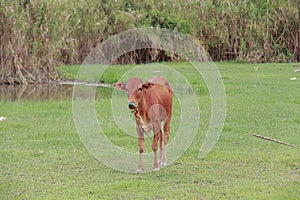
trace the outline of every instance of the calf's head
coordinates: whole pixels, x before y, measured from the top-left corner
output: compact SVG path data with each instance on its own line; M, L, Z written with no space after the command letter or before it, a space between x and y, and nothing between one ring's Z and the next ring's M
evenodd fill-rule
M146 90L153 86L153 83L148 83L150 82L143 84L139 86L134 90L132 92L129 96L128 99L128 105L129 109L133 110L137 108L143 99L144 94L145 90Z

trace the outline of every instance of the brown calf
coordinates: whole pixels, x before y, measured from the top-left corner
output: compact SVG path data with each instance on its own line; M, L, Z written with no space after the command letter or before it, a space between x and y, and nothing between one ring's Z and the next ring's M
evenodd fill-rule
M141 173L144 169L143 162L143 153L145 148L144 141L144 133L148 133L152 130L154 134L152 144L152 149L154 153L154 170L159 171L159 163L157 154L158 146L158 139L160 142L160 166L166 166L166 147L168 142L170 131L170 123L172 112L172 90L167 80L161 76L157 76L149 79L144 83L138 78L133 78L129 79L127 84L123 82L114 84L114 87L121 90L127 90L128 100L128 106L134 113L136 121L136 129L138 136L138 143L140 155L139 160L138 166L137 173Z

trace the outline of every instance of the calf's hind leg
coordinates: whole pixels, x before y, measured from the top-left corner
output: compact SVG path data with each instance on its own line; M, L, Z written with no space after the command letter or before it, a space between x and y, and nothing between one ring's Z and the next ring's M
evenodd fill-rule
M159 171L159 165L157 153L158 148L158 144L159 134L155 134L153 138L152 144L152 148L154 155L154 169L155 171Z
M164 124L166 123L162 122L161 121L161 126L160 141L160 162L159 162L162 167L166 166L166 150L165 137Z
M158 122L156 123L155 123L153 128L154 128L153 130L154 134L152 144L152 148L154 155L154 169L155 171L159 171L159 164L157 152L158 150L158 141L160 137L161 133L160 127L160 123Z
M167 120L165 123L161 124L161 131L160 146L160 165L164 167L165 166L167 165L167 161L166 157L167 147L168 142L170 133L170 120Z

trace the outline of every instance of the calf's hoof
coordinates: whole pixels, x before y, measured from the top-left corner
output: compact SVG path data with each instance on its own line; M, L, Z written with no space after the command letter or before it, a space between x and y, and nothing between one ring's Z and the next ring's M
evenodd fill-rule
M154 170L156 172L157 172L161 169L159 167L155 167Z
M139 169L139 167L136 172L138 174L139 174L143 173L143 169Z
M167 166L167 163L165 162L160 162L160 166L163 167Z

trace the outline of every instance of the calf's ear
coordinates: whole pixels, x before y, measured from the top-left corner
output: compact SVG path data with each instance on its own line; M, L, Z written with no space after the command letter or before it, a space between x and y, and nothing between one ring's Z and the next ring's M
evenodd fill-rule
M144 83L142 87L146 89L147 89L153 86L154 84L155 83L147 82L145 84Z
M126 91L127 89L127 83L122 82L118 82L116 83L115 84L114 82L113 87L122 91Z

